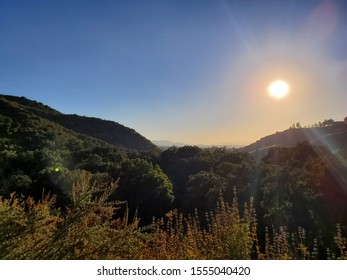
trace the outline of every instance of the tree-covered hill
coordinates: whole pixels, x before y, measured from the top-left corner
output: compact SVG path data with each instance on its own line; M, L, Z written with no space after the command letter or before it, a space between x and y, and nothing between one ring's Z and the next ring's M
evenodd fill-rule
M310 127L301 127L299 123L284 131L266 136L251 144L240 149L241 151L250 152L260 158L264 156L271 147L293 147L302 142L308 142L313 145L318 146L324 146L335 152L347 147L347 121L341 121L325 120L325 121Z
M35 116L61 125L78 133L87 135L114 145L125 148L143 151L154 151L158 148L147 139L132 129L124 126L116 122L90 117L63 114L41 103L26 98L6 95L0 95L0 111L2 115L13 117L20 111L35 117Z
M172 188L171 184L158 165L154 165L146 159L149 147L156 151L155 145L148 145L147 140L130 129L124 127L120 129L125 131L124 139L133 137L140 140L137 145L133 144L131 148L135 146L140 150L127 149L119 145L114 145L85 134L78 133L54 121L54 118L60 118L63 122L71 118L70 126L93 123L90 128L96 125L102 126L106 129L119 126L95 118L91 122L86 118L75 116L66 116L40 103L21 97L0 96L0 196L9 197L13 192L38 199L45 193L56 194L58 206L65 207L69 205L72 184L86 172L91 174L93 181L100 183L119 179L119 188L117 188L117 199L128 200L128 207L133 215L138 208L142 209L140 215L145 221L148 216L164 214L169 208L173 199ZM150 197L148 201L143 201L142 197ZM146 151L141 151L140 145Z

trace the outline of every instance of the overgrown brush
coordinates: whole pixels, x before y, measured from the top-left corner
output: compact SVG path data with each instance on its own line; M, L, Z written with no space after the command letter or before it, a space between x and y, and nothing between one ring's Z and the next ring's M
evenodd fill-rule
M220 198L215 212L206 213L204 222L201 224L197 209L194 214L185 218L175 210L167 214L165 219L163 218L157 221L153 221L151 239L147 242L144 254L145 259L249 259L257 243L256 236L256 220L252 200L249 205L245 205L244 213L242 217L240 216L235 190L234 199L231 206L226 203Z
M177 211L171 211L162 218L153 220L152 224L144 228L139 228L137 218L130 222L126 211L123 217L116 215L117 211L124 202L109 202L108 199L117 186L116 181L101 186L92 182L90 174L85 172L82 177L73 184L71 195L71 203L68 208L62 210L55 208L55 198L49 195L43 196L40 201L35 201L31 198L26 198L13 194L7 199L0 198L0 259L195 259L319 259L318 248L318 242L315 238L312 244L308 244L305 230L300 227L296 233L290 234L283 226L276 232L270 232L266 229L264 242L259 242L258 237L256 215L252 198L240 211L235 188L234 196L231 206L220 198L215 211L206 214L202 219L197 210L191 215L185 216ZM334 240L337 250L332 251L327 248L326 259L347 259L347 242L342 233L341 228L338 224Z
M107 202L108 197L116 187L116 183L111 183L101 187L91 182L91 177L89 173L85 173L80 180L72 185L71 205L63 212L54 208L55 199L51 196L44 196L41 201L36 202L30 197L26 199L12 194L10 199L0 199L0 259L133 259L140 258L141 245L137 220L129 223L126 215L122 218L115 218L115 211L121 202ZM99 192L103 191L101 195L95 196Z

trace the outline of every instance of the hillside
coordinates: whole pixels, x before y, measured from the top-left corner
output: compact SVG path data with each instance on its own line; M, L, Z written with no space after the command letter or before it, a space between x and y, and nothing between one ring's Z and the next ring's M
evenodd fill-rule
M65 115L40 103L22 97L2 96L0 98L0 197L8 198L14 193L39 199L45 194L49 193L56 196L57 207L65 207L71 203L71 195L74 183L85 178L89 178L92 184L108 184L114 180L119 180L117 191L117 200L127 200L129 212L133 215L137 208L142 210L138 216L144 221L151 218L156 213L162 214L167 210L173 199L171 182L158 166L148 161L147 157L152 154L146 151L156 151L156 147L135 131L115 123L94 118L81 117L74 115ZM127 141L120 143L111 138L115 145L106 142L108 137L120 135L117 140ZM85 130L86 134L77 133Z
M22 97L4 95L0 95L0 106L1 114L10 117L19 117L15 116L20 112L24 113L33 117L38 117L60 125L75 132L89 136L106 142L113 145L129 149L144 151L153 151L157 149L155 145L134 130L124 126L116 122L104 120L96 118L63 114L41 103Z
M256 142L242 148L240 150L245 152L249 152L256 155L260 157L264 156L270 148L275 147L292 147L296 146L299 142L308 142L312 145L319 146L317 145L324 146L330 150L333 151L337 150L347 145L347 123L341 121L339 122L333 122L329 125L324 126L320 127L306 128L291 128L281 132L277 132L274 134L266 136L257 141Z

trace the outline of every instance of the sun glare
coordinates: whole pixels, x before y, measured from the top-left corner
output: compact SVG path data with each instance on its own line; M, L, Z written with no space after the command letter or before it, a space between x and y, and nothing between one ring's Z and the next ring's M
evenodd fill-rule
M268 91L271 96L277 98L282 98L286 96L288 94L289 90L289 86L287 82L279 80L272 82L269 86Z

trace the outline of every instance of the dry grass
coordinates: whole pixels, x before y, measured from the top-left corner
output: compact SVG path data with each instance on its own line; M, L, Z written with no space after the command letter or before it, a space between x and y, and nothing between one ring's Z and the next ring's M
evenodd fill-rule
M252 199L244 204L240 213L235 188L233 201L230 206L220 198L215 211L206 214L201 217L197 210L191 215L185 216L177 211L171 211L164 217L153 221L151 225L145 228L139 228L137 219L129 223L127 213L121 218L116 218L115 213L122 202L111 203L106 200L116 187L115 182L101 186L97 186L91 182L90 174L86 173L73 185L71 197L72 201L70 207L62 212L54 207L55 203L54 197L44 196L41 201L36 202L30 197L25 199L14 194L8 199L0 198L0 259L167 259L276 259L318 259L318 247L316 238L312 244L307 244L305 229L299 228L297 232L290 234L284 226L277 231L269 233L267 228L263 242L258 242L257 221ZM338 250L333 252L328 248L326 256L329 259L347 259L347 241L342 235L341 228L338 224L334 242ZM260 243L264 245L262 249Z

